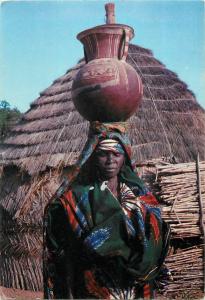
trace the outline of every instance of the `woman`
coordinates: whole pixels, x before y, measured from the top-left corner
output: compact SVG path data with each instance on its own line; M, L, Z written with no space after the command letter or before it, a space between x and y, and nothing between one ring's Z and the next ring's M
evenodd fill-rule
M61 187L56 196L46 209L45 218L45 241L44 262L45 298L69 298L126 299L149 298L153 296L153 282L159 272L167 251L168 231L161 219L158 203L154 196L147 189L133 170L130 159L131 147L127 137L124 124L114 123L103 124L96 122L91 124L88 141L74 170L68 181Z

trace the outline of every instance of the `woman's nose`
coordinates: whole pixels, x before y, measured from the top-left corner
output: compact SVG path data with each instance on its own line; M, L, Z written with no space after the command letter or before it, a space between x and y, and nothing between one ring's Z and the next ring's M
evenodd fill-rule
M114 156L112 152L108 152L107 157L107 162L110 163L113 161Z

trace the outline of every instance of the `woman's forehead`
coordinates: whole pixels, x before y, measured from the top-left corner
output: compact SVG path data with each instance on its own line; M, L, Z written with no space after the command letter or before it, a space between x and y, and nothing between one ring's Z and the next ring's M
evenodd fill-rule
M120 158L120 160L125 158L125 154L123 153L117 152L119 151L116 151L112 150L114 151L107 150L109 151L104 150L100 150L95 152L95 156L96 160L104 159L108 160L106 159L115 159L115 158L119 160Z
M96 149L95 153L98 155L102 154L106 154L106 155L110 153L116 154L120 154L124 155L124 153L120 153L120 152L114 149L111 150L109 149L110 150L106 149L108 150Z

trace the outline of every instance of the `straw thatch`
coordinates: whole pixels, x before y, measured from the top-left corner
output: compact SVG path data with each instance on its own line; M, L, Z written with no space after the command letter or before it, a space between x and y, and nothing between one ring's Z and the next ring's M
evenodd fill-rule
M11 134L5 141L1 156L1 163L3 171L0 181L1 236L1 263L0 282L3 286L33 290L42 290L42 223L43 209L61 182L62 176L77 159L85 143L88 130L88 122L83 119L74 108L71 97L71 91L72 81L75 75L84 62L82 61L64 75L56 80L52 85L41 93L39 98L33 102L29 111L25 113L21 121L12 130ZM164 65L154 58L151 51L131 44L127 61L137 70L142 79L144 86L144 94L143 101L138 112L129 121L129 134L133 147L133 157L138 162L162 157L180 162L193 161L198 151L201 159L205 159L204 147L205 135L205 112L198 104L193 94L176 74L166 69Z
M199 245L191 247L184 249L178 249L177 253L169 255L166 259L166 264L170 271L171 275L168 281L168 285L165 286L163 290L163 295L168 299L174 299L178 298L183 299L203 299L203 292L202 292L204 284L204 276L203 272L204 268L204 259L203 261L204 256L203 251L204 245Z
M1 203L0 207L1 221L0 227L1 231L0 239L1 249L1 264L0 281L2 286L37 291L42 289L42 259L43 239L42 235L43 213L45 205L52 196L60 184L59 179L59 171L48 172L42 176L32 178L19 172L17 168L11 167L6 170L1 178L0 186L1 192Z
M159 162L155 161L156 162L148 162L141 164L137 164L140 169L140 177L149 185L151 190L159 197L162 208L162 216L165 221L170 224L172 235L172 239L186 240L186 238L203 237L202 223L199 222L202 221L205 227L205 162L203 161L199 163L199 177L197 174L197 162L190 163L172 164ZM201 198L202 209L200 205L200 200ZM200 193L200 199L198 198Z

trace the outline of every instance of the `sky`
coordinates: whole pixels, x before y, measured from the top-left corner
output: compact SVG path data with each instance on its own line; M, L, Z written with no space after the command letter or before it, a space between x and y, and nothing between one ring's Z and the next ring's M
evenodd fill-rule
M68 69L76 64L79 59L83 57L83 48L80 42L75 37L81 31L105 23L105 17L104 4L110 1L97 0L53 1L36 1L26 0L24 1L2 1L0 8L0 100L5 100L23 112L27 111L31 103L38 97L39 93L51 85L54 80L65 73ZM135 29L135 38L130 42L152 50L156 58L165 64L167 68L177 73L180 79L188 84L188 86L195 94L199 103L205 108L205 2L200 0L187 1L177 0L172 1L164 0L160 1L154 0L115 0L115 6L116 22L129 25Z

